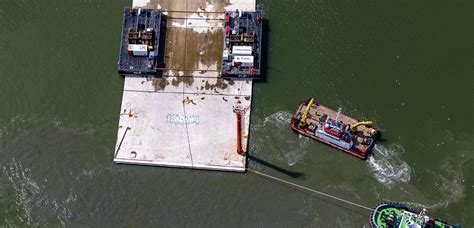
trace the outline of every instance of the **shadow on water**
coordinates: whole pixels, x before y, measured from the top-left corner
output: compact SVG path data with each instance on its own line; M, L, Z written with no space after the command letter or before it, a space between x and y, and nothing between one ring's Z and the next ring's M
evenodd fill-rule
M268 65L267 65L269 50L268 50L269 30L269 23L267 19L263 18L262 23L263 30L262 31L261 52L261 63L260 67L261 71L261 75L260 79L256 79L253 81L257 82L264 83L267 81L267 77ZM275 70L275 69L270 68L270 69ZM280 72L279 70L276 71Z
M376 143L385 142L387 142L387 139L383 137L383 134L379 134L376 139L377 140Z
M304 178L304 173L290 171L276 165L270 163L266 161L256 157L249 154L247 155L248 159L249 159L267 167L268 167L277 171L293 178L305 179Z
M359 210L360 208L354 206L341 201L345 200L337 197L338 196L332 196L335 198L340 199L338 200L328 198L327 193L322 193L316 190L313 190L320 193L316 194L306 189L285 183L284 184L281 180L279 181L261 174L257 173L260 177L272 182L276 183L281 184L296 191L306 194L310 194L314 197L316 197L320 202L324 202L326 204L331 205L346 211L350 211L360 216L367 216L368 212L363 210ZM304 173L290 171L253 156L251 155L246 155L249 159L265 166L273 169L289 176L293 178L304 179ZM361 206L366 208L366 206Z

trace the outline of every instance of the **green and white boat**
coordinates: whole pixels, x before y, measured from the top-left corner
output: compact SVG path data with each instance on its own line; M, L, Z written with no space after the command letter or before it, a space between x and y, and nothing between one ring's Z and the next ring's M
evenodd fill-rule
M412 209L402 204L394 203L384 203L377 205L373 210L371 214L370 221L371 227L384 228L461 228L462 226L458 225L454 225L445 221L435 218L431 217L426 214L426 209L424 209L420 212Z

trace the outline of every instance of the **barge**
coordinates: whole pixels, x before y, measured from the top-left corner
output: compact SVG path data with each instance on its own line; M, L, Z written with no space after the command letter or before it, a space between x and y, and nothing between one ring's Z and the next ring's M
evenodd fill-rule
M173 167L238 172L246 172L247 158L245 153L238 154L236 148L247 149L250 124L253 80L247 79L229 81L220 77L220 67L222 56L223 28L219 31L205 27L223 23L224 11L233 11L237 9L245 11L255 11L256 5L255 0L232 0L223 5L212 2L212 11L194 11L199 2L178 0L176 1L159 1L161 9L161 25L159 43L153 50L159 50L158 55L160 67L157 76L150 76L141 70L131 71L125 75L121 106L119 112L119 119L113 161L118 164L146 165L164 167ZM128 42L127 33L123 33L121 55L128 58L127 47L123 48ZM178 71L195 70L196 66L207 68L207 72L200 71L183 75ZM236 114L233 110L237 103L240 109L241 125L236 125ZM138 14L138 7L149 7L142 1L133 0L133 6ZM239 126L241 131L240 147L237 147L236 132ZM149 11L142 9L140 15L147 16ZM158 75L166 70L172 74ZM198 49L188 47L198 44ZM123 13L130 14L130 8ZM219 39L219 47L214 46ZM220 49L218 53L214 52L215 48ZM143 55L142 60L149 61ZM127 19L126 23L132 23ZM198 28L199 32L194 31Z
M294 116L291 121L291 127L295 132L321 142L365 160L368 156L373 148L380 133L378 129L373 126L373 121L359 121L343 114L339 111L334 110L314 102L313 98L309 99L301 102Z
M444 228L460 228L460 225L454 225L442 220L428 216L425 209L419 212L408 207L402 204L394 203L381 203L373 209L370 218L370 223L371 227L378 228Z
M224 78L236 78L259 79L261 75L261 56L262 34L262 23L263 25L262 11L257 11L251 12L235 10L235 11L225 11L224 34L224 44L221 71L221 76Z
M122 75L132 74L141 75L154 75L158 74L159 70L158 60L160 31L162 18L162 14L161 10L157 9L125 8L124 11L121 43L118 66L118 72Z

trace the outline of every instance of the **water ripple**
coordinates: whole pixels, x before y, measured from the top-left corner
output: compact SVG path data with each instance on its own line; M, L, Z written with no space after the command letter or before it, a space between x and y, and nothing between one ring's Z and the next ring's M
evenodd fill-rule
M400 155L404 153L404 148L400 145L394 144L387 147L380 145L376 145L373 151L373 156L368 157L367 163L371 173L375 178L379 182L390 189L394 184L400 182L408 182L411 178L412 169L405 161L401 160Z
M250 148L254 154L263 156L267 159L276 160L285 162L289 166L293 166L303 159L311 142L311 140L305 137L295 137L295 133L290 130L290 123L292 115L289 111L279 111L264 118L264 121L256 120L253 124L253 133L254 138L250 145Z

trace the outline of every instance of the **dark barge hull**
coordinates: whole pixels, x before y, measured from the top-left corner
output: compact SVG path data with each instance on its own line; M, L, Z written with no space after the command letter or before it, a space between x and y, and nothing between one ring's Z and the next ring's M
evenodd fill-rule
M158 56L164 48L160 46L161 27L163 18L162 17L162 11L158 9L138 9L125 7L123 13L123 19L120 50L119 54L118 69L119 75L136 75L153 76L158 75L161 71L159 67L161 63L162 56ZM147 53L139 56L133 55L128 50L129 45L146 45L147 47L146 51ZM146 30L150 28L150 32ZM150 50L149 47L153 47Z

